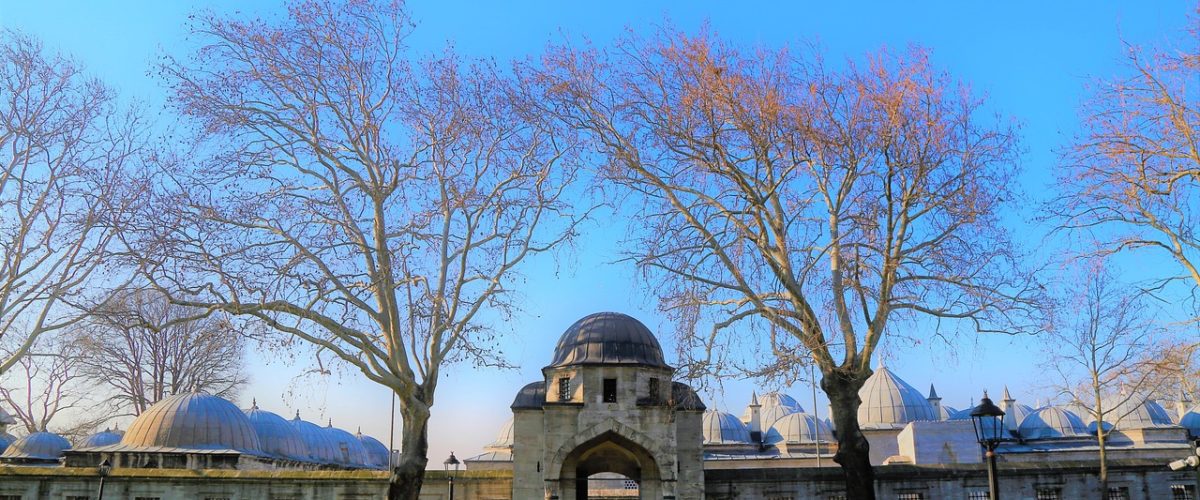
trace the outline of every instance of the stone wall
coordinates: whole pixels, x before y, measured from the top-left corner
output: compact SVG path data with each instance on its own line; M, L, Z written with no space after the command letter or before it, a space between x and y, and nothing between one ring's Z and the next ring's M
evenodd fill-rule
M334 498L345 500L375 500L386 496L388 473L375 471L273 471L130 469L115 469L105 480L105 498L130 499L138 497L165 500L320 500ZM0 496L18 496L24 500L60 500L76 497L95 497L100 485L100 476L95 468L57 467L0 466Z

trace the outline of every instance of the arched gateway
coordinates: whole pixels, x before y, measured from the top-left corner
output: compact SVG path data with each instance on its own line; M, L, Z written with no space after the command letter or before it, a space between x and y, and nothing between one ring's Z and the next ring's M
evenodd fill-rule
M642 323L627 315L615 313L597 313L577 321L560 337L551 364L543 369L544 380L526 385L514 399L513 498L571 500L588 498L587 478L600 473L615 473L636 482L640 499L699 499L703 498L702 437L701 419L705 406L687 385L671 381L674 369L666 364L658 340Z

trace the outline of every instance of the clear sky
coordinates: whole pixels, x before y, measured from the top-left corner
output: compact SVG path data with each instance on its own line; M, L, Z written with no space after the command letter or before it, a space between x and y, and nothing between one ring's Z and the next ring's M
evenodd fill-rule
M408 5L417 26L409 42L415 52L435 51L451 42L463 56L509 59L535 55L549 42L564 36L585 36L602 46L627 28L645 32L667 20L690 32L707 20L718 35L741 43L773 46L818 42L830 61L854 58L882 47L903 48L913 43L931 48L934 62L988 97L989 107L1022 123L1024 175L1021 183L1035 200L1044 198L1059 147L1077 130L1077 107L1090 80L1120 74L1125 42L1137 45L1165 45L1184 36L1186 17L1197 5L1186 1L1114 2L961 2L700 1L682 2L610 1L599 2L415 0ZM439 464L453 449L460 458L478 453L510 415L508 407L519 386L538 379L559 334L576 319L593 311L614 310L632 314L658 332L670 352L669 327L656 312L652 293L641 288L630 268L614 263L621 221L601 221L592 227L575 255L533 262L524 272L525 313L501 329L509 333L503 350L520 368L511 372L453 366L439 388L430 435L430 465ZM185 27L188 14L204 8L231 15L283 16L283 7L273 2L133 2L0 0L0 26L39 36L49 48L71 54L125 97L160 106L165 93L151 74L151 64L159 53L182 53L191 47ZM892 342L884 346L885 364L921 391L934 382L945 404L962 409L986 387L998 391L1005 384L1026 404L1047 395L1037 363L1037 344L1028 337L959 338L956 346L911 331L914 342ZM253 352L250 357L252 381L238 405L245 407L254 396L261 407L289 416L298 409L305 418L363 431L388 442L389 391L357 378L347 369L332 377L301 376L308 362L282 363L275 354ZM730 381L722 394L707 394L711 406L741 414L752 384ZM807 409L812 406L807 385L789 389ZM1020 231L1035 246L1044 231L1024 225ZM817 409L825 416L823 399Z

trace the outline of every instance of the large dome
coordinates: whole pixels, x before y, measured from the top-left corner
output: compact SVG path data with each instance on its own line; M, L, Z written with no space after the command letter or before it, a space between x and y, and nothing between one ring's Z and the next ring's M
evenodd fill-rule
M168 397L151 406L134 420L121 440L121 444L133 447L162 447L188 449L230 449L248 453L260 453L261 447L256 431L242 411L233 404L219 397L201 393L187 393Z
M45 432L35 432L18 439L7 447L1 457L11 459L42 460L57 460L62 457L64 451L71 448L70 443L63 437L53 433Z
M745 425L734 415L716 410L706 410L702 418L703 440L704 445L717 444L747 444L751 442L749 431Z
M864 428L894 427L914 421L940 420L938 416L924 395L886 368L880 367L865 383L859 392L862 403L858 410L858 422Z
M514 444L514 433L515 419L514 417L510 417L501 428L500 432L498 433L495 441L487 445L486 448L491 449L511 449Z
M668 368L659 342L646 326L632 317L624 314L611 312L603 312L586 316L573 324L565 331L558 341L550 367L557 367L575 365L598 364L637 365Z
M275 413L260 409L254 402L251 407L244 412L259 437L263 452L275 457L287 459L304 461L309 459L309 454L306 444L298 431L287 420Z

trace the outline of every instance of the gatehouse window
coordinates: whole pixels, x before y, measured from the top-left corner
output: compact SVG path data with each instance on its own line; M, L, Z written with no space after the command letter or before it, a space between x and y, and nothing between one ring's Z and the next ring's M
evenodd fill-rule
M617 402L617 379L605 378L607 379L603 379L603 402L609 403L613 403Z
M569 401L572 399L570 383L570 377L563 377L558 379L558 397L559 401Z

